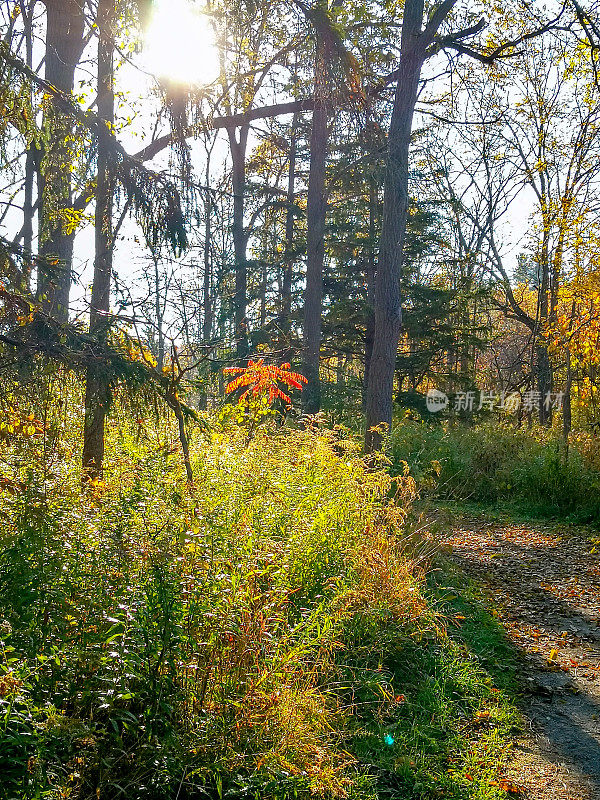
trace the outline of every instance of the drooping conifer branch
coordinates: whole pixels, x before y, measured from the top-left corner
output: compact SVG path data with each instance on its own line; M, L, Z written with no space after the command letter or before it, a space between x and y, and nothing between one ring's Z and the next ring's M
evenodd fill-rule
M138 159L129 155L114 134L94 112L82 110L74 100L40 77L12 52L5 42L0 45L0 60L19 73L45 94L46 98L62 112L70 115L78 125L89 131L97 141L101 135L108 144L116 177L123 188L150 243L157 246L160 241L167 241L175 253L179 253L187 247L187 239L184 216L179 192L173 183L158 172L149 169Z

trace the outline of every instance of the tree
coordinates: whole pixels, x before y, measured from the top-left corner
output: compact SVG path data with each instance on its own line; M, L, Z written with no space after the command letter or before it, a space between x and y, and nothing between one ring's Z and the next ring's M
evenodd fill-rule
M585 53L573 42L542 37L531 42L509 70L498 68L476 90L477 102L484 113L478 124L461 128L451 139L450 147L462 156L446 156L461 165L443 181L443 196L449 199L468 221L477 243L469 249L485 256L481 264L494 288L494 303L506 315L528 330L529 353L528 386L539 393L538 414L540 423L549 424L553 413L545 398L554 387L554 365L548 347L547 331L555 325L559 293L576 260L583 226L594 223L598 200L600 129L597 104L593 101L593 85ZM521 253L513 277L502 256L498 227L514 200L528 190L531 201L531 218L525 251ZM515 101L508 110L502 102L508 85ZM485 123L484 117L501 119L501 124ZM469 194L458 195L460 185L469 187ZM444 161L437 150L432 159Z
M39 231L41 266L38 272L37 297L49 312L61 321L66 321L68 317L73 252L74 232L69 226L68 215L72 208L72 184L71 173L74 153L72 116L49 103L46 108L42 125L44 149L31 157L37 158L40 202ZM84 7L80 0L46 0L45 80L69 97L73 93L75 73L85 45L84 31L85 23Z
M400 289L408 208L409 152L413 118L422 66L427 56L427 50L456 1L448 0L437 6L423 30L424 0L406 0L404 8L398 74L388 137L382 225L374 293L374 331L366 403L366 449L371 450L381 447L383 439L380 429L382 422L391 429L393 385L396 363L396 354L402 319Z
M221 31L222 67L219 82L221 91L215 105L224 109L228 118L221 126L227 130L232 167L231 178L233 201L232 231L234 252L234 274L233 315L236 356L240 359L246 358L248 353L248 245L252 230L246 223L247 195L248 191L246 165L249 136L255 102L265 83L271 76L274 66L282 63L286 54L291 48L289 42L284 41L281 10L271 4L263 4L247 6L241 2L225 9L227 23ZM225 58L225 50L230 58Z
M404 261L404 246L408 207L409 157L411 134L421 71L426 60L442 50L455 50L489 63L512 52L515 45L551 28L555 21L537 26L536 30L521 34L517 39L483 49L469 47L465 43L485 27L485 19L468 19L465 28L439 36L440 29L449 19L457 0L444 0L433 7L425 19L424 0L407 0L404 5L399 64L394 76L396 87L388 138L383 217L374 295L375 317L373 352L369 375L366 406L366 450L380 449L384 440L380 425L391 427L393 386L397 344L402 321L400 283Z
M319 374L322 325L323 264L325 248L325 224L326 212L325 179L328 138L328 99L327 62L332 55L323 36L317 32L315 51L315 76L314 85L315 107L313 111L310 144L310 159L307 204L307 232L306 285L304 297L303 348L303 362L307 385L303 397L303 406L306 413L313 414L319 412L321 403Z
M101 341L106 339L109 330L110 294L114 240L113 235L113 203L114 183L110 145L106 132L114 124L114 50L115 0L99 0L97 21L98 31L98 66L97 103L98 115L104 127L100 127L97 142L97 179L95 221L95 248L94 273L91 298L89 332ZM107 377L92 364L87 371L86 384L83 453L82 462L85 477L93 480L98 477L102 469L104 453L104 425L110 402L110 389Z

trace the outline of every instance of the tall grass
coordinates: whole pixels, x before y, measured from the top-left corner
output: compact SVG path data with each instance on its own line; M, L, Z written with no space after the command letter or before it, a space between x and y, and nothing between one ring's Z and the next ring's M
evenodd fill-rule
M14 446L0 520L0 592L2 655L0 679L0 794L6 797L151 798L219 796L347 796L356 761L342 746L340 733L349 710L329 686L345 628L356 618L391 616L397 623L415 624L425 608L418 575L402 552L401 540L407 508L391 499L394 483L386 473L368 468L352 443L328 432L259 430L249 444L245 429L215 424L211 438L197 438L195 449L195 487L189 491L182 474L180 455L167 438L158 449L136 429L113 425L106 481L81 489L76 452L65 439L50 463L43 463L46 450L34 437ZM403 478L403 491L411 495L411 479Z
M392 441L393 462L397 465L407 462L424 495L444 500L470 501L487 504L509 503L535 514L600 524L600 473L599 444L593 436L581 434L573 436L567 453L562 438L554 431L520 428L490 423L469 427L461 425L449 426L432 426L406 419L395 428Z
M37 424L9 425L0 459L0 799L5 800L149 800L339 798L374 800L390 797L489 800L503 796L497 782L515 710L470 649L445 626L446 608L426 586L426 568L409 515L416 484L404 471L397 479L363 459L355 442L341 430L295 430L264 422L257 429L235 411L208 420L211 433L191 433L195 486L187 486L173 420L115 400L109 423L105 479L82 489L79 466L81 424L79 387L71 385L65 402L53 401L57 380L28 398ZM479 729L481 708L490 730Z

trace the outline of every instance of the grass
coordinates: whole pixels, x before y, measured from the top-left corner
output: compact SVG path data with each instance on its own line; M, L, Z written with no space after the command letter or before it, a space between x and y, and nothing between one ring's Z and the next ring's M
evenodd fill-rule
M495 507L526 518L544 518L600 526L600 450L597 438L581 433L572 435L567 456L562 438L554 430L517 428L499 423L486 423L473 427L464 426L432 425L405 420L396 427L392 439L392 459L398 470L405 461L418 483L423 497L443 502L467 503L490 509Z
M426 592L430 609L435 611L435 623L429 629L421 628L410 637L386 642L377 653L371 640L353 645L356 663L347 667L351 675L357 665L371 664L371 682L364 682L354 721L357 728L353 745L360 761L371 765L378 798L495 798L507 796L498 786L509 753L512 734L521 721L517 708L518 658L497 621L485 609L485 601L476 588L447 561L439 561L428 577ZM378 693L394 698L385 712L374 713Z
M575 527L578 523L562 520L548 513L542 513L535 507L523 502L498 501L494 503L454 500L439 500L430 497L415 502L415 509L426 515L435 514L446 524L450 525L454 521L459 520L464 517L470 519L475 518L502 524L530 525L543 524L548 526L563 525L570 529Z
M405 798L496 799L506 796L498 784L517 714L504 670L495 673L494 661L504 657L498 629L459 577L429 571L410 517L416 487L408 475L397 480L366 463L344 431L282 429L268 423L251 432L233 413L210 419L211 435L192 434L195 487L186 484L172 420L162 417L130 423L126 408L113 407L104 481L82 489L78 467L81 426L76 401L46 408L44 433L11 438L4 454L0 528L0 798L24 800L160 800L268 798Z

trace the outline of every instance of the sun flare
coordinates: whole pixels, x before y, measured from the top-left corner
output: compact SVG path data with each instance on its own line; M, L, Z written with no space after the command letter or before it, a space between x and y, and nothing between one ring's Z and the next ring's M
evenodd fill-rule
M145 38L144 53L144 61L148 71L159 77L167 78L175 82L190 85L205 85L214 81L219 73L219 59L209 18L203 13L199 12L189 0L157 0Z

